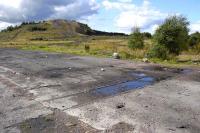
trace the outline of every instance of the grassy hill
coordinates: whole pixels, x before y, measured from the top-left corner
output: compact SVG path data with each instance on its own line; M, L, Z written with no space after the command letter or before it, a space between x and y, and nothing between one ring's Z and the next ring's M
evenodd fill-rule
M75 37L91 35L104 35L108 36L115 35L126 35L122 33L111 33L94 30L93 30L85 24L80 23L75 21L59 20L51 20L49 21L45 21L37 23L23 23L19 26L17 26L13 28L12 27L5 30L0 33L0 40L2 41L6 41L10 40L15 41L26 41L31 40L29 41L38 40L64 40L70 37Z

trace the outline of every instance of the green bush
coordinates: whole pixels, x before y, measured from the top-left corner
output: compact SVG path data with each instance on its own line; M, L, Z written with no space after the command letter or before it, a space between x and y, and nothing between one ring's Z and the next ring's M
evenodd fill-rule
M141 33L139 28L134 28L133 32L132 33L129 38L128 45L129 48L132 49L140 49L144 48L144 41L143 34Z
M189 23L185 17L181 16L172 16L168 18L167 18L163 24L157 29L154 35L154 39L157 45L159 45L164 46L169 52L169 54L179 55L181 51L187 48L188 36L189 29L188 28ZM157 47L159 46L155 46Z
M29 40L34 41L45 41L49 40L42 37L35 37L37 38L32 38Z
M165 46L156 44L148 53L148 55L147 53L148 58L158 58L163 59L163 60L168 58L169 52L167 48Z
M14 26L9 26L5 29L0 32L10 32L18 29L22 27L20 26L16 26L18 25Z
M126 59L130 59L131 58L131 54L129 52L125 51L121 52L120 51L120 55L122 56L122 58Z
M198 54L200 54L200 44L196 46L195 47L194 51Z
M190 47L194 47L200 44L200 33L198 32L191 34L189 40L189 45Z
M86 44L85 46L84 44L84 48L86 52L89 52L90 50L90 46Z
M152 37L151 33L147 32L143 32L145 33L142 33L144 38L147 39L151 39Z
M47 29L48 28L37 26L33 26L29 28L29 31L33 32L36 31L46 31Z

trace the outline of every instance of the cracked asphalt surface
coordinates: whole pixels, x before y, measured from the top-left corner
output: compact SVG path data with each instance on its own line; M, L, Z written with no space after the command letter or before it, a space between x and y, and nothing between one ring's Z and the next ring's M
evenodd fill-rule
M23 51L15 49L0 49L0 132L5 133L69 133L83 133L87 132L92 133L100 132L117 133L124 133L128 132L139 133L200 133L200 68L168 68L153 64L147 64L139 62L127 61L103 58L85 57L64 54L29 51ZM146 81L139 79L142 77L149 77L154 80L146 85ZM104 93L93 93L96 92L102 92L102 89Z

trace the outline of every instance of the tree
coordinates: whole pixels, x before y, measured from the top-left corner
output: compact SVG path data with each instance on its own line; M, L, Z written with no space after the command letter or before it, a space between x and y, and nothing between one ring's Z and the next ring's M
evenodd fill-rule
M144 32L143 35L145 39L151 39L152 37L151 33L147 32Z
M143 35L140 31L140 29L136 27L137 28L134 28L132 33L131 34L129 38L128 47L132 49L142 49L144 46L144 40Z
M189 23L185 17L181 16L170 16L172 17L168 17L164 22L156 31L154 37L154 39L156 43L156 45L160 45L164 46L168 50L169 54L173 54L178 55L181 51L181 50L185 49L187 45L189 29L188 28Z
M14 29L14 27L12 26L8 26L7 29L7 31L13 31Z
M194 47L198 45L199 43L200 45L200 33L198 32L194 32L196 33L191 34L189 40L189 45L190 47Z

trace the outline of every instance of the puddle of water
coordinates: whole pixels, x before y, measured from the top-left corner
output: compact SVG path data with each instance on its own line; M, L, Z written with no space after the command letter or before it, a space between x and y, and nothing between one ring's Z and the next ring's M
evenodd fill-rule
M156 80L152 77L145 77L140 79L137 81L144 82L152 82L152 83Z
M147 75L143 73L132 73L131 75L138 78L145 77Z
M183 69L181 73L184 74L188 74L192 72L192 70L190 69Z
M131 90L144 88L144 87L152 84L155 83L156 79L153 77L147 75L143 73L138 72L134 72L130 74L137 79L135 80L129 81L114 85L98 88L97 88L91 92L95 95L106 96L115 95L119 93L124 92ZM190 69L176 69L170 68L172 69L166 68L158 67L159 69L157 70L162 70L172 72L174 73L185 74L191 73L193 71Z
M93 94L97 95L101 95L106 96L115 95L119 93L124 92L131 90L143 88L148 85L150 85L154 83L155 79L152 77L146 76L145 74L133 73L133 75L137 75L137 79L135 80L122 83L115 85L104 87L98 88L92 91Z

